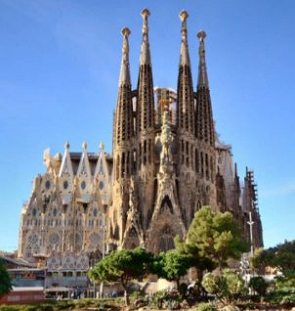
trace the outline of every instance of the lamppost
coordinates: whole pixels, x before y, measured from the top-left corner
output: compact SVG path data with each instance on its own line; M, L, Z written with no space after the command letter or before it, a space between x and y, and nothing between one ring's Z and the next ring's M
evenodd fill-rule
M250 236L250 255L252 259L254 255L253 235L253 227L254 223L252 219L252 214L250 210L249 215L249 221L247 222L249 226ZM249 282L254 273L253 272L252 264L250 264L250 275ZM250 287L250 294L252 294L252 290Z
M251 257L253 257L254 253L253 237L253 227L254 223L252 219L252 214L253 213L249 212L249 221L247 222L249 226L250 230L250 239L251 251L250 249L251 253Z

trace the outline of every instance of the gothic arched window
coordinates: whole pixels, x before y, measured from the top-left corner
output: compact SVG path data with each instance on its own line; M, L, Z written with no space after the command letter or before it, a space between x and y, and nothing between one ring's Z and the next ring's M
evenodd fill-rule
M160 214L165 213L163 212L170 211L173 215L173 209L172 204L168 196L166 195L163 200L161 204L160 210Z

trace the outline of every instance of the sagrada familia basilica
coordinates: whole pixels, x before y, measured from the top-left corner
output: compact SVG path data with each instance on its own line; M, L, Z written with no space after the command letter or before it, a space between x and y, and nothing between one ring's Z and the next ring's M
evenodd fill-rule
M113 123L113 147L112 154L108 154L101 143L98 154L87 151L87 144L83 143L82 152L71 152L69 143L66 143L64 153L53 156L46 149L44 153L44 162L47 169L45 173L35 178L31 195L28 201L22 208L18 256L32 261L36 256L46 256L51 267L72 267L74 258L76 267L87 268L89 256L94 253L102 254L107 250L118 248L133 248L140 245L156 253L173 248L176 234L184 238L196 211L204 205L210 205L214 211L230 211L240 225L246 239L250 241L249 218L252 225L253 247L263 246L261 221L257 201L257 194L252 171L246 169L246 175L241 182L232 155L231 146L220 142L215 131L206 62L205 43L206 34L203 30L198 33L199 47L199 61L197 83L195 87L191 68L187 34L187 22L188 14L185 10L180 13L181 33L180 58L178 72L177 89L154 87L150 49L148 20L150 12L145 8L141 14L143 19L140 61L137 86L133 88L131 84L129 56L129 39L130 31L127 27L122 30L123 41L121 66L119 79L118 96Z

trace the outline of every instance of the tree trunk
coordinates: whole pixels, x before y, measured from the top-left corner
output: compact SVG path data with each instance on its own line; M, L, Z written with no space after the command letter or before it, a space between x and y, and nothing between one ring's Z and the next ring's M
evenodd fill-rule
M129 296L127 291L128 290L124 288L124 298L125 306L129 306L130 302L129 300Z
M180 279L178 279L180 278L176 279L177 290L179 294L180 292Z
M121 276L121 284L124 290L124 298L125 306L129 306L130 303L129 298L128 292L127 289L128 280L123 277L125 276Z

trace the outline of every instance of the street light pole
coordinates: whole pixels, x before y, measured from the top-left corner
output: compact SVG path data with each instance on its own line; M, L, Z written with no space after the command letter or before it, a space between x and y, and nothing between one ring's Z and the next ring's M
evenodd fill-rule
M249 212L249 221L247 222L250 228L250 237L251 253L251 257L253 257L254 253L253 237L253 227L254 223L252 219L252 214L253 213Z

